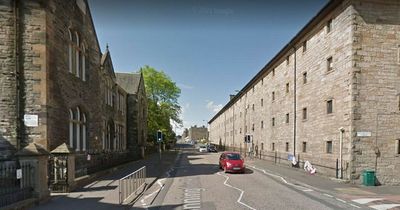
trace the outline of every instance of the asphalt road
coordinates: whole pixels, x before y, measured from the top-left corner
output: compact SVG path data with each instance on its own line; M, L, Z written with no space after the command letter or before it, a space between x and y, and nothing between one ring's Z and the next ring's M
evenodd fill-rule
M358 209L336 199L329 197L317 192L311 192L304 190L301 186L289 185L278 177L258 170L251 167L247 167L245 174L226 174L218 168L219 153L199 153L198 150L192 147L181 145L181 152L176 161L168 176L159 182L162 188L158 193L151 205L147 206L148 209L308 209Z

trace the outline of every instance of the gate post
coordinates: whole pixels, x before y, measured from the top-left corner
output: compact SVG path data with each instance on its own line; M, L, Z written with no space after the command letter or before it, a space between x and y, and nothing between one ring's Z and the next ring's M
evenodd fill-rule
M56 183L51 183L56 185L58 181L60 188L51 188L55 191L61 191L68 192L72 191L75 187L76 186L75 179L75 156L73 150L66 145L66 143L63 143L51 152L52 157L53 155L54 161L54 165L56 168L58 163L59 163L58 167L62 167L57 169L60 169L55 171L54 175ZM53 177L49 177L50 181ZM60 185L64 185L64 187L62 186Z
M39 201L43 201L49 199L50 193L48 187L47 177L48 173L48 160L49 152L38 144L34 143L30 143L24 148L15 154L18 156L21 165L29 165L34 168L26 174L22 174L22 179L33 188L33 193L35 197L39 199Z

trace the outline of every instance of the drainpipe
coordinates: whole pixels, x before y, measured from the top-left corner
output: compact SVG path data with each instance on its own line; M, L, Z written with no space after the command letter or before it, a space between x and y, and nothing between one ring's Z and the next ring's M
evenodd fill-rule
M339 176L340 179L343 179L342 161L342 153L343 141L343 137L344 131L345 131L343 127L339 128L340 133L339 144L339 165L338 163L339 173L340 173Z
M293 156L296 157L296 141L297 117L296 118L297 112L296 114L297 103L296 105L297 101L296 98L297 94L296 89L297 89L296 84L296 64L296 47L293 47L294 53L294 85L293 83L294 89L294 97L293 110L294 114L293 127ZM301 160L297 160L299 164L299 162Z
M21 43L20 45L19 16L19 10L20 4L19 0L14 0L14 28L15 32L14 39L14 47L15 69L14 73L16 85L15 83L16 97L15 105L16 107L16 150L19 151L21 146L21 138L22 136L20 132L21 128L20 105L20 80L19 82L20 76L20 63L19 65L20 59L20 52Z

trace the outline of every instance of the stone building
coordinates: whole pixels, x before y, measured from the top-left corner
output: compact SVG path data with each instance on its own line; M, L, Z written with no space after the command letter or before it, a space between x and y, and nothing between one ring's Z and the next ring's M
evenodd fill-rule
M127 101L128 109L127 120L128 148L130 151L134 151L134 154L138 157L139 153L144 158L144 149L147 139L147 124L142 122L147 122L147 100L144 81L143 75L140 73L117 73L116 76L118 84L127 91Z
M191 127L188 130L188 136L190 140L195 140L208 139L208 130L205 126L197 127L196 125Z
M274 160L283 164L289 164L288 155L294 155L300 162L300 167L307 159L317 168L318 172L330 176L335 176L337 169L339 176L359 183L364 169L375 169L378 182L385 184L400 185L400 28L400 5L397 0L332 0L272 59L210 121L210 141L223 145L233 150L242 150L251 145L244 144L244 135L250 135L262 158Z
M111 56L108 47L103 55L100 48L87 1L83 0L66 1L62 0L34 0L30 1L14 0L0 0L0 53L0 156L2 160L11 159L14 153L31 142L35 142L50 151L65 143L75 151L75 176L81 176L111 165L127 161L135 157L134 151L129 151L128 145L134 144L133 140L143 142L143 137L130 132L130 114L135 113L130 107L129 100L131 94L129 84L119 85L113 67ZM146 132L146 121L136 122L139 131ZM145 103L141 103L133 109L145 110Z

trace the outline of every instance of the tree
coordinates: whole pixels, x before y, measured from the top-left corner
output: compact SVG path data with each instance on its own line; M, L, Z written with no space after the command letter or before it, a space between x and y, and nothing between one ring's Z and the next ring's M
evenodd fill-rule
M162 71L158 71L151 67L146 65L140 69L141 73L143 74L146 91L146 93L148 100L148 128L149 140L155 142L157 130L162 130L165 140L170 140L175 139L175 134L172 129L171 122L172 121L176 124L181 125L182 123L180 118L181 108L178 103L178 99L180 95L181 91L179 87L173 82L171 78Z

